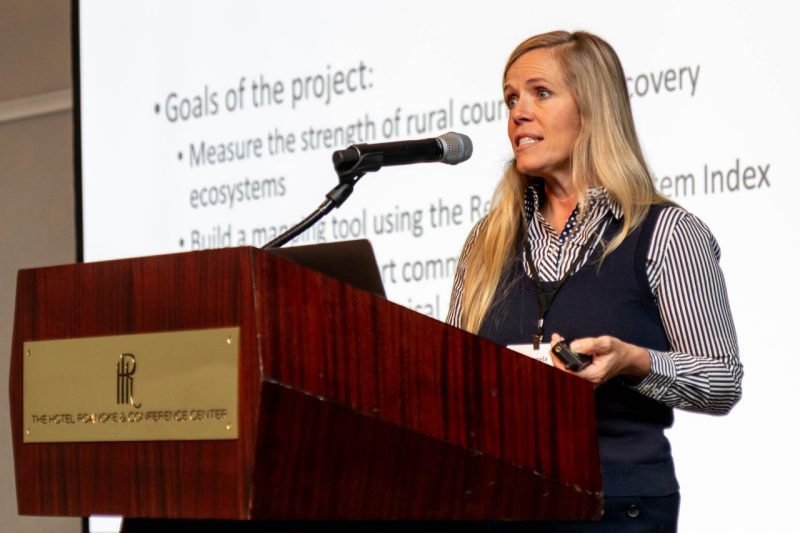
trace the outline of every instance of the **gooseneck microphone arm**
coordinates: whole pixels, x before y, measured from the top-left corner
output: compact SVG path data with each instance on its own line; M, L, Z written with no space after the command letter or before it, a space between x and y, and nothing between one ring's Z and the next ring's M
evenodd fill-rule
M266 249L278 248L301 234L330 212L335 207L340 207L352 192L355 184L363 174L361 174L350 176L345 179L340 178L340 183L326 194L325 200L319 205L315 211L310 214L298 223L276 237L261 248Z
M336 207L340 207L351 194L356 183L367 172L377 171L384 166L410 164L424 162L441 162L449 164L457 164L468 159L472 153L472 143L468 136L452 132L430 139L382 143L353 145L343 150L336 150L332 157L334 167L339 177L339 184L326 194L326 198L318 208L304 219L264 245L262 249L278 248L301 234Z

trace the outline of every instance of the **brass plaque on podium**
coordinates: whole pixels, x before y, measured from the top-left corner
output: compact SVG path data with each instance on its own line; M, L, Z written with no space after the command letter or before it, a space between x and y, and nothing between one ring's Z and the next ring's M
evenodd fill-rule
M24 442L148 441L159 440L200 440L233 439L238 438L238 387L239 327L227 328L25 342L23 358L23 403Z

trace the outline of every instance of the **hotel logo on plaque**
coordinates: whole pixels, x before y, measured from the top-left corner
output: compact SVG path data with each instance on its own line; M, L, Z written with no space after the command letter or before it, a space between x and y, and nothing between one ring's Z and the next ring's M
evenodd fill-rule
M136 359L133 353L121 353L117 365L117 404L124 405L131 405L139 410L141 403L135 403L134 396L134 375L136 371Z

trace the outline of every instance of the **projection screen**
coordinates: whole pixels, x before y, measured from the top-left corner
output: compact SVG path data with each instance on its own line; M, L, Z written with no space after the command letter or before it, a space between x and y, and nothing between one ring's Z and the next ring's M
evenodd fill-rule
M79 155L83 260L88 261L264 243L311 212L338 181L331 162L332 151L354 144L434 137L450 130L469 135L475 147L471 160L455 166L432 163L387 168L365 175L346 204L292 243L309 244L367 237L373 244L389 299L439 319L445 318L456 261L467 232L484 213L505 164L511 156L500 79L508 52L525 37L553 29L584 29L601 35L617 49L625 69L639 136L659 190L703 219L718 239L745 370L743 401L725 418L679 412L670 432L682 491L681 528L682 532L780 530L794 521L792 481L799 473L793 410L793 329L799 292L791 272L798 259L793 206L799 193L800 165L792 154L800 138L800 108L795 101L800 87L793 36L800 18L798 5L774 1L658 2L568 0L559 3L407 2L396 4L348 0L285 3L248 1L82 1L79 5Z

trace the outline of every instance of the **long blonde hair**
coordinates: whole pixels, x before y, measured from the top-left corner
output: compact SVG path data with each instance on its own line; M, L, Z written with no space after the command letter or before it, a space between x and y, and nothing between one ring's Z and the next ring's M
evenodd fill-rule
M620 205L624 214L622 230L605 245L604 257L620 245L631 230L645 218L649 205L666 201L655 189L637 138L623 70L617 54L609 44L595 35L585 32L554 31L532 37L522 42L510 55L504 71L504 79L511 65L527 52L542 48L552 49L561 66L581 117L581 128L571 153L572 181L578 196L579 204L583 205L587 189L593 186L603 186ZM508 164L494 195L491 208L473 242L465 259L460 327L477 333L491 304L506 268L516 258L520 243L525 234L524 195L530 178L517 172L516 162L513 158Z

